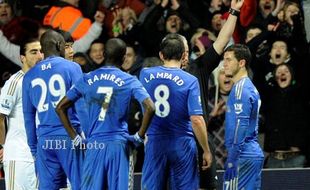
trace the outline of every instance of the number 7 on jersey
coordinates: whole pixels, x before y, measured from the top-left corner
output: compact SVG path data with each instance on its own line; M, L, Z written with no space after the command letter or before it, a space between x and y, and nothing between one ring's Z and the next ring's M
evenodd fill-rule
M99 94L105 94L104 100L103 100L101 109L98 119L98 121L104 121L105 119L106 112L108 108L109 104L110 103L113 92L113 88L111 87L98 87L97 92Z

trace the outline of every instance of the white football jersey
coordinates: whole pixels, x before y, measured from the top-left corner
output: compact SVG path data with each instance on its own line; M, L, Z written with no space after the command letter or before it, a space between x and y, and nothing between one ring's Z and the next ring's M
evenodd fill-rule
M10 78L5 84L1 90L0 99L0 113L1 113L7 116L8 131L7 131L5 143L4 147L4 151L3 160L6 161L10 160L23 161L28 161L33 162L33 160L29 147L27 143L27 138L24 124L24 120L22 106L22 83L24 72L21 70L16 73L10 77Z

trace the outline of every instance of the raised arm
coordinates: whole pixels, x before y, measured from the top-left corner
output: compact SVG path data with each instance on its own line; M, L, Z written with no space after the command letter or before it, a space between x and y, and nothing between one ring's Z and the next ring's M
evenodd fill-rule
M213 44L213 46L216 52L220 55L223 53L225 47L228 43L233 33L234 32L238 17L237 14L239 14L244 1L245 0L232 0L231 3L231 9L229 10L234 10L231 12L231 11L227 20L220 31L220 32L216 40Z
M16 45L11 42L4 36L2 31L0 29L0 50L1 54L2 54L7 58L17 65L21 67L22 65L21 61L20 60L19 54L20 50L20 46Z
M75 53L76 52L81 52L85 53L89 48L92 42L99 37L102 31L102 27L105 16L103 12L99 11L97 11L94 17L95 21L93 22L91 26L88 30L86 34L82 37L74 42L72 47Z

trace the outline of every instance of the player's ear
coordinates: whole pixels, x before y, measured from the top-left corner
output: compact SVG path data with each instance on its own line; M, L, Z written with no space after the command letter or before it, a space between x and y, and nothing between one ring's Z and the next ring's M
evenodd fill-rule
M241 59L239 62L240 67L245 67L246 63L246 60L245 59Z
M161 61L164 61L164 57L161 51L159 53L159 57Z
M24 64L24 63L26 59L27 58L23 55L20 55L21 62Z
M56 49L57 51L61 51L61 43L62 42L58 41L56 43Z

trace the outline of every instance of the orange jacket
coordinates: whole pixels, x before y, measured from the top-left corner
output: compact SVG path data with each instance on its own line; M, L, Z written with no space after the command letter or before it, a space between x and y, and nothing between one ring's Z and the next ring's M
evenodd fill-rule
M60 7L52 6L48 12L45 16L43 22L44 25L49 25L53 27L53 28L57 28L68 32L71 34L73 39L76 40L80 38L87 32L91 25L91 20L87 18L84 18L80 10L76 8L70 6Z

